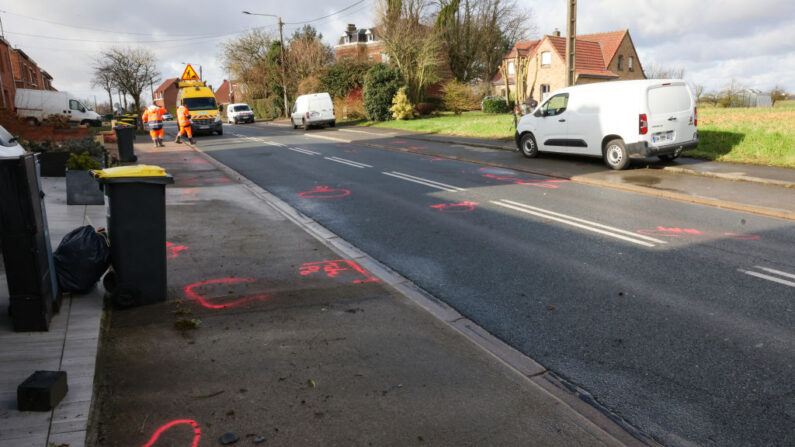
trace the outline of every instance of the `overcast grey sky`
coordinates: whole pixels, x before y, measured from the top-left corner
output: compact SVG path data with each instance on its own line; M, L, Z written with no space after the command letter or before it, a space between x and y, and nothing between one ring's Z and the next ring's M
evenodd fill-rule
M18 0L0 2L0 14L6 39L23 50L53 76L55 88L103 102L105 92L90 87L92 59L103 49L113 46L144 46L156 53L163 78L180 76L186 62L192 63L216 89L226 76L218 62L219 43L250 27L265 26L278 37L276 18L242 15L242 10L281 15L286 23L309 22L323 34L327 43L334 45L348 22L367 28L373 24L371 8L375 0L227 1L194 0L188 3L146 0L127 2L87 0ZM578 6L578 34L629 29L642 63L685 68L685 79L719 90L733 78L745 86L767 90L777 84L795 92L795 0L665 0L580 0ZM540 34L548 34L557 28L565 31L566 0L519 0L520 4L534 12L533 24ZM285 38L301 25L285 25Z

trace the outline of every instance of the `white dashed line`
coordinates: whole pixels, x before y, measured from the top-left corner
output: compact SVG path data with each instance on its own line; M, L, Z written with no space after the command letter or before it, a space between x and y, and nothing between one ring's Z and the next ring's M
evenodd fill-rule
M450 192L458 192L465 191L466 189L446 184L432 180L426 179L395 171L389 172L382 172L383 174L404 180L424 185L438 189Z
M795 287L795 282L784 279L778 277L765 274L753 271L746 270L742 269L737 270L741 272L751 276L777 283L789 286L790 287ZM770 273L788 278L795 279L795 274L788 273L770 268L758 266L754 266L754 268Z
M324 157L325 159L339 163L348 165L359 168L372 168L372 166L367 164L361 163L346 159L337 157Z

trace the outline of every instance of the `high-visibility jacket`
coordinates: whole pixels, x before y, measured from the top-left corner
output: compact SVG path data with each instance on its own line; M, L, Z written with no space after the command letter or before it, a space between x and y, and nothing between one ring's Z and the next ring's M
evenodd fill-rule
M149 130L157 130L162 129L163 125L163 115L168 112L165 108L154 105L147 108L143 113L142 118L143 122L148 123L149 127Z
M177 110L178 123L180 127L186 127L191 125L191 117L190 112L185 105L181 105Z

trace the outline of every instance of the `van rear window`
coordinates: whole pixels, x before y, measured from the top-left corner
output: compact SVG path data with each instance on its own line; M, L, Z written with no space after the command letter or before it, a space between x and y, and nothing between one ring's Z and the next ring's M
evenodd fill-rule
M672 85L648 89L648 103L651 114L661 114L685 111L689 110L691 106L691 99L687 88L683 85Z

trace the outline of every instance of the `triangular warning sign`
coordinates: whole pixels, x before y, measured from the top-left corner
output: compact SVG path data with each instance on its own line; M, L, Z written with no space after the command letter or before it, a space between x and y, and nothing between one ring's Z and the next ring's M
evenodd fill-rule
M198 76L195 71L190 64L188 64L185 69L181 77L182 80L200 80Z

